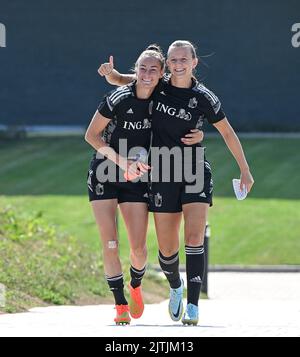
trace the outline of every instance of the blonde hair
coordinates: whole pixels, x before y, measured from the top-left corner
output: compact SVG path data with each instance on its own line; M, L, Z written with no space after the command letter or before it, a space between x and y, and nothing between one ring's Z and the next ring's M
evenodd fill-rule
M189 41L185 40L178 40L174 42L169 46L168 53L168 57L172 48L177 48L186 47L190 48L192 55L193 59L198 58L197 55L196 47Z

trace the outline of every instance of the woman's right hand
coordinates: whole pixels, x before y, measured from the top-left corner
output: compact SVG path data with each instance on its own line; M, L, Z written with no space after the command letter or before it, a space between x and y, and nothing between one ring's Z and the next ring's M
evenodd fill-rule
M102 64L101 65L98 70L98 73L102 76L109 76L112 72L114 69L114 63L113 56L110 56L109 58L109 62Z
M247 190L248 194L250 192L254 183L254 180L252 175L249 169L245 169L247 170L241 171L240 181L241 179L240 186L240 190L242 191L244 187L245 186Z
M203 131L202 131L198 129L194 129L190 131L190 134L185 135L185 137L180 140L186 145L191 146L199 143L203 141L204 135Z

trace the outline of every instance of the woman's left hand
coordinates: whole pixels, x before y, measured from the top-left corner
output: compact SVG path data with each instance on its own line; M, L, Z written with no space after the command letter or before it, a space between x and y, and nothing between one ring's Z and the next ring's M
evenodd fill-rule
M241 179L240 185L240 189L243 190L244 185L246 186L248 194L250 192L252 187L254 183L254 180L250 171L251 170L246 170L241 172L240 181Z
M197 144L203 141L204 135L203 131L201 131L197 129L193 129L192 131L191 129L191 133L186 135L184 139L183 137L181 140L185 145L189 145L189 146Z

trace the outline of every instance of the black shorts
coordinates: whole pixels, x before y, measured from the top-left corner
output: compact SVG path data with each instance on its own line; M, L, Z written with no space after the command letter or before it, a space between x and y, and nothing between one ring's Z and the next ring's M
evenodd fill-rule
M149 195L149 212L172 213L177 213L182 212L182 207L184 204L195 203L208 203L211 207L212 205L213 183L210 165L208 161L205 161L204 174L204 186L202 192L192 193L186 193L186 187L190 185L184 182L172 182L168 183L160 182L153 182L150 184Z
M118 199L118 203L133 202L144 203L148 203L148 183L138 182L135 183L131 182L99 182L96 176L97 164L97 160L92 160L88 174L87 178L88 192L90 202L100 200Z

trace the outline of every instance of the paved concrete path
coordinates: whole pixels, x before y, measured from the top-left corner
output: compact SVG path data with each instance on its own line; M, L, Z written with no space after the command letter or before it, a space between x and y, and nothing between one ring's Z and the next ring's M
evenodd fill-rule
M209 292L210 300L200 300L201 319L198 327L186 327L171 321L167 312L167 302L154 305L147 305L143 317L139 320L134 320L131 326L119 327L113 325L112 320L114 316L113 306L107 305L100 306L35 308L26 313L10 315L0 315L0 336L68 336L131 337L167 337L238 336L293 336L300 337L300 273L209 273Z

